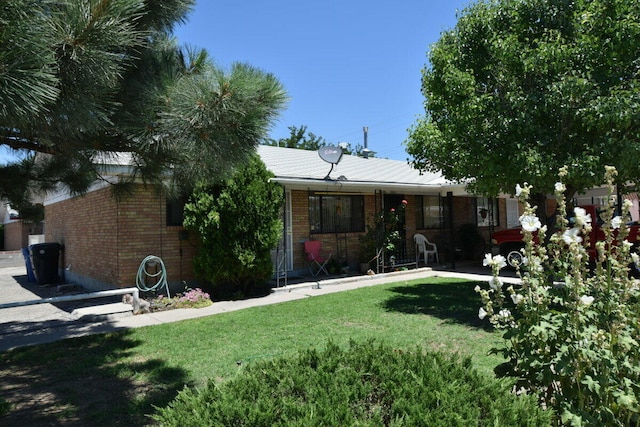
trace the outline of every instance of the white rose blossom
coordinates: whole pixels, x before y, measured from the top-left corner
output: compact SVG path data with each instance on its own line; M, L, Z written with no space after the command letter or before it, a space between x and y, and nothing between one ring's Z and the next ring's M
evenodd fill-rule
M569 244L576 243L580 243L582 242L582 238L579 234L581 229L573 227L575 228L569 229L564 232L562 237L564 242L569 245Z
M535 232L540 229L542 225L538 217L534 215L522 215L519 219L522 227L525 231L530 232Z
M521 195L523 188L519 185L521 184L516 184L515 191L515 196L518 197Z
M496 277L493 277L488 281L490 288L496 291L502 288L503 284L503 283L500 279Z
M619 229L622 224L622 217L620 216L615 216L611 221L611 227L614 229Z
M591 215L587 213L585 209L580 207L575 207L574 209L576 226L590 226L591 224L592 218L591 220Z
M580 298L580 303L583 305L588 306L593 303L594 299L594 297L592 296L582 295Z
M484 258L483 261L483 266L485 266L485 267L490 265L492 261L492 256L490 253L486 253Z
M508 319L511 315L511 314L510 310L506 309L503 309L499 311L498 315L503 318L506 319Z
M502 268L506 267L506 259L501 255L497 255L493 256L489 253L487 253L484 258L483 261L483 266L488 266L493 267L494 265L498 267L498 268Z
M507 266L506 259L504 256L500 255L497 255L493 257L493 260L499 269L503 268Z
M515 293L513 294L511 294L511 298L514 304L517 305L524 300L524 297L522 295Z
M565 191L566 190L566 186L561 182L556 182L554 187L556 192L559 193L561 193Z
M484 319L488 313L481 307L479 310L478 315L479 319Z

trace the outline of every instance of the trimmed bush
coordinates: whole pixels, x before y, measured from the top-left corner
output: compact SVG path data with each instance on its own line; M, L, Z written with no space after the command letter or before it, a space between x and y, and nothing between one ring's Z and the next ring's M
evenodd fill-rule
M200 240L198 250L194 258L194 269L200 278L211 284L214 298L222 299L231 296L250 296L263 294L269 287L265 284L273 273L273 263L271 257L271 250L276 247L283 230L280 211L283 201L283 190L281 186L271 181L273 174L269 172L258 155L254 154L245 164L235 170L232 176L221 182L202 182L198 184L184 210L184 226L188 229L196 232Z
M480 426L549 426L551 414L539 408L531 396L516 396L510 393L508 384L482 375L472 368L470 359L460 360L455 356L445 356L439 353L426 353L419 348L409 351L395 349L372 341L364 343L351 342L350 346L345 350L330 342L324 350L311 349L301 352L295 357L259 362L248 366L235 378L219 385L211 381L202 391L184 389L167 408L162 409L153 417L161 426L354 426Z

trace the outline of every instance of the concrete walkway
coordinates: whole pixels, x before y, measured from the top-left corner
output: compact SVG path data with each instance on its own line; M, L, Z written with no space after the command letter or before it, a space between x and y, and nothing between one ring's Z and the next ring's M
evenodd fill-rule
M273 289L272 293L264 297L243 300L214 302L210 307L195 309L176 309L145 314L131 315L129 306L122 310L123 303L112 301L100 302L93 300L86 302L84 307L77 307L78 303L42 304L0 309L0 352L16 348L51 342L63 339L99 333L105 333L124 329L157 325L239 310L251 307L268 305L391 282L395 282L437 276L447 276L465 278L473 280L487 280L490 270L480 267L474 267L463 271L448 271L423 268L399 272L379 274L371 276L363 275L300 283ZM0 304L46 298L55 293L55 287L43 287L33 283L28 283L25 267L10 266L0 268ZM518 280L507 276L506 281ZM117 313L125 311L127 315Z

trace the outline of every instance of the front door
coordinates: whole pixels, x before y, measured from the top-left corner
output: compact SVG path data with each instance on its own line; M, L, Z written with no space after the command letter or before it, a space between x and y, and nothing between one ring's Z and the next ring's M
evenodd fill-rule
M394 231L398 232L400 237L399 242L396 246L395 256L397 263L405 262L409 255L407 251L406 228L406 213L402 203L405 198L404 195L390 194L385 194L383 200L385 212L389 212L392 209L394 209L398 219L396 226Z

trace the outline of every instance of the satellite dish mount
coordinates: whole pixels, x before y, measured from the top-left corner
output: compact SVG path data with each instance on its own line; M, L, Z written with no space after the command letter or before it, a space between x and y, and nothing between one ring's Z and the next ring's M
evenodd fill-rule
M329 146L320 147L318 151L320 158L326 162L331 163L331 168L329 172L324 179L326 180L330 179L330 175L333 169L334 165L338 164L342 158L343 152L342 148L338 146L329 145Z

